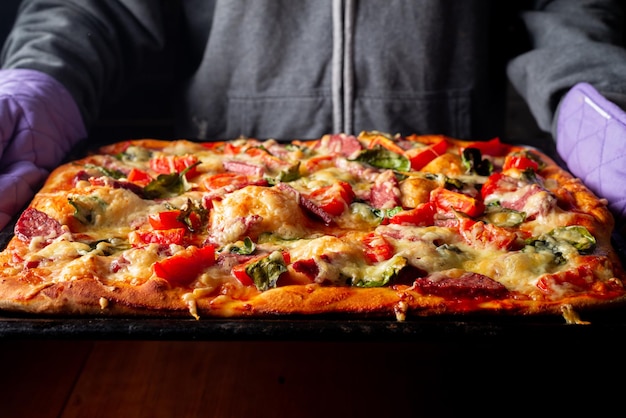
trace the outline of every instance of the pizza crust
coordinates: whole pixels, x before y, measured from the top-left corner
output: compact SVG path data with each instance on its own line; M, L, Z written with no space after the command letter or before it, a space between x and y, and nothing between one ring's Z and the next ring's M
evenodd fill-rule
M362 289L329 287L314 285L281 287L241 300L224 296L200 299L185 303L185 292L171 288L161 280L151 280L138 287L122 287L110 288L92 279L82 279L67 283L58 283L35 286L24 286L20 281L3 278L0 284L3 288L0 309L5 311L39 315L157 317L182 318L193 316L197 318L272 318L296 316L325 315L384 319L404 321L424 317L447 315L455 316L479 313L485 315L505 316L560 315L622 308L626 303L626 296L603 300L588 296L565 298L557 301L506 299L486 301L451 301L438 297L423 295L410 289L396 290L385 288Z

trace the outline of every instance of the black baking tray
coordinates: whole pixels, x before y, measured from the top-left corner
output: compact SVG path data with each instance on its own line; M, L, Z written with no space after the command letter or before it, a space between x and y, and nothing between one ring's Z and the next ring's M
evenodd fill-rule
M626 333L626 308L606 308L582 313L580 317L584 324L569 324L560 316L457 315L453 316L413 317L401 322L393 319L367 318L357 318L349 316L295 316L260 318L205 318L198 320L191 318L113 317L73 317L8 314L0 314L0 339L153 340L215 341L220 340L257 341L374 341L455 343L466 342L511 342L516 344L531 341L562 344L591 342L595 344L618 344ZM622 261L626 266L626 239L615 232L612 242ZM4 248L13 235L14 222L0 231L0 251ZM558 163L562 164L555 151L531 142L528 144L541 149ZM74 152L71 158L79 156Z
M610 312L598 312L583 316L590 324L566 324L562 318L552 317L524 317L520 318L500 317L487 318L474 316L458 317L417 318L401 322L393 320L334 318L220 319L144 318L80 318L0 316L0 339L64 339L119 340L250 341L336 341L431 342L514 342L539 341L547 343L580 343L584 341L598 343L620 343L626 330L626 313L621 310Z

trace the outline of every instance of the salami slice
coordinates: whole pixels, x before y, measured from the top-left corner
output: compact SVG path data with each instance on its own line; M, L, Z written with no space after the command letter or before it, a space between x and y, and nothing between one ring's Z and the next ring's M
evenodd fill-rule
M15 235L21 240L27 242L31 241L33 238L38 237L44 238L43 243L49 243L63 233L63 228L59 222L45 213L35 208L29 208L25 210L16 223L14 231Z
M415 286L425 293L450 298L458 298L462 299L477 298L503 298L508 292L505 286L494 280L482 274L471 272L464 272L459 275L447 275L444 273L434 273L426 277L415 280Z

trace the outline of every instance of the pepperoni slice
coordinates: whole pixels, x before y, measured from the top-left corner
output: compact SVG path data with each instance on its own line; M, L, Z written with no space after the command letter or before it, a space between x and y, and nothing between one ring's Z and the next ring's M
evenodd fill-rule
M353 158L357 153L363 149L362 145L355 136L344 134L335 134L331 135L326 135L319 140L315 147L319 149L324 153L337 153L348 158Z
M400 197L401 193L399 187L399 183L392 170L386 170L379 174L371 188L370 203L374 208L383 209L390 209L401 205Z
M424 293L439 296L446 298L468 299L487 298L503 298L509 293L505 286L487 276L478 273L470 272L464 272L457 276L454 274L448 275L445 272L441 273L434 273L426 277L417 279L414 285Z
M27 242L36 237L41 237L45 238L44 243L49 243L56 238L64 233L61 224L56 220L40 210L33 208L27 208L22 214L16 223L14 230L16 237L25 242Z

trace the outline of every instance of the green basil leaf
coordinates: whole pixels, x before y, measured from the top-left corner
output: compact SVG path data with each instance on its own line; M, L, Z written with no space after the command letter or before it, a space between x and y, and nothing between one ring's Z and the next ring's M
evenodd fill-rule
M191 189L191 186L186 179L185 174L194 167L201 163L197 162L179 173L162 174L158 175L156 179L153 180L143 189L145 197L151 199L178 196Z
M276 287L277 281L281 274L287 271L287 268L282 253L278 251L274 251L267 256L260 259L252 263L246 267L246 272L252 279L256 287L261 291L265 291Z
M126 176L125 174L118 170L109 169L101 166L99 166L92 164L85 164L84 168L95 169L97 170L101 173L106 176L110 177L114 179L118 179L122 178Z
M288 169L280 171L276 176L266 178L269 184L274 185L278 184L280 182L285 182L283 183L290 182L296 180L301 177L300 169L300 162L291 165Z
M571 225L573 226L567 226L556 228L549 233L553 237L557 240L566 242L573 246L581 253L591 253L595 249L597 242L594 236L583 226Z
M492 162L488 159L483 159L480 149L470 147L464 149L461 156L463 165L466 169L468 173L474 173L478 175L485 176L490 175L493 171L493 166Z
M369 149L361 151L355 160L359 162L365 163L377 168L390 169L397 171L410 171L411 168L410 161L405 157L379 146Z
M80 222L85 225L96 224L98 217L103 215L106 209L107 203L98 197L96 196L76 196L74 197L69 197L68 202L74 209L73 216Z
M243 240L241 245L234 244L228 248L230 253L234 253L242 255L249 255L255 252L256 247L253 241L248 237Z
M394 256L388 260L369 266L364 269L362 277L353 279L352 285L359 287L381 287L386 285L392 281L407 264L407 259L401 256Z

